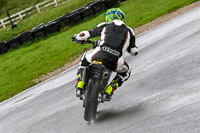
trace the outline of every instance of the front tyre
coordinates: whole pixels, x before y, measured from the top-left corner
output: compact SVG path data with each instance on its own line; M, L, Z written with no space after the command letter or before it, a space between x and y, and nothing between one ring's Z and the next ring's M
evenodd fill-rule
M84 118L86 121L90 121L95 120L96 116L96 114L98 103L98 89L100 81L99 83L98 80L90 79L88 83L87 90L86 88L85 103L85 107Z

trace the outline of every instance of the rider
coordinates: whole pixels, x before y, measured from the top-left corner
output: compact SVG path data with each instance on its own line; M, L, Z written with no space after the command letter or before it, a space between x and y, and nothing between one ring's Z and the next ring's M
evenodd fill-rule
M98 61L103 63L105 67L113 71L117 72L117 74L112 81L107 87L105 91L104 96L107 100L110 100L113 93L116 89L122 85L122 83L128 79L131 73L131 66L124 61L123 57L125 53L126 52L127 52L132 55L137 55L138 53L138 49L136 45L135 44L135 36L134 32L131 27L126 26L124 22L125 18L125 15L121 9L117 8L112 8L107 11L106 16L106 22L102 23L101 23L95 27L95 28L88 31L83 31L78 34L75 34L72 40L75 41L81 41L79 42L85 41L90 38L101 36L101 41L99 41L99 45L95 48L88 51L84 53L80 62L80 66L77 74L78 76L76 88L76 95L77 97L81 97L84 91L84 83L82 80L82 75L84 68L94 61Z

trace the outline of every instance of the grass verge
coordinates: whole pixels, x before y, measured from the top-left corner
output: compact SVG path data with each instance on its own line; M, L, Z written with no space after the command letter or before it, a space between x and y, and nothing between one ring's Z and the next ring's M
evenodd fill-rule
M7 30L0 31L0 42L3 41L7 41L12 38L18 35L23 32L30 30L34 27L42 23L46 23L50 21L68 13L74 10L84 6L86 4L94 0L71 0L71 1L63 5L57 7L50 10L45 10L38 14L37 13L28 17L19 23L17 28L16 28L12 30Z
M44 74L46 74L62 66L67 62L76 58L76 56L83 52L85 48L89 48L89 45L85 45L73 44L70 39L72 35L79 32L83 30L88 30L92 28L101 22L105 20L105 12L102 12L93 17L86 20L78 25L69 28L68 30L61 33L56 33L52 35L45 39L38 41L31 45L28 43L24 45L18 49L13 51L11 50L7 53L3 55L0 55L0 101L7 99L32 86L36 84L32 80ZM188 5L199 0L175 0L171 1L167 0L129 0L118 5L126 14L126 24L132 27L137 27L144 24L149 22L164 14L168 13L183 6Z

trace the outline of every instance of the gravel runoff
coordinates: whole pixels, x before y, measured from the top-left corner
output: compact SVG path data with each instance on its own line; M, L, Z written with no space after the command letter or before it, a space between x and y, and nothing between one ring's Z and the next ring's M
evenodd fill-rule
M135 31L136 36L149 30L166 22L172 19L189 11L200 6L200 1L199 1L197 2L196 2L192 4L179 9L172 12L168 14L166 14L148 23L136 28L134 28L134 33ZM66 63L63 67L59 68L52 72L47 74L48 75L42 75L42 76L38 78L33 80L34 82L38 83L50 78L66 70L79 63L80 59L82 55L81 55L77 57L76 60Z

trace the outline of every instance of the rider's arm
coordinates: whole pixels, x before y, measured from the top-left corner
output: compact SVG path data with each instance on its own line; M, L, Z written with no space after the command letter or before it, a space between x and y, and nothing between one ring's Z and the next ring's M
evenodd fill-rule
M95 27L95 28L88 31L84 31L80 32L77 36L76 34L75 37L77 40L83 41L81 40L88 40L86 39L95 37L100 36L103 29L107 24L108 23L100 23L100 24Z
M133 29L129 27L130 39L130 44L127 50L128 50L129 54L134 55L136 56L138 53L138 49L135 43L135 35L133 30L131 30Z
M109 24L107 23L103 22L105 23L101 23L98 25L93 29L92 29L89 31L91 39L93 37L101 36L101 33L104 28L105 27Z

